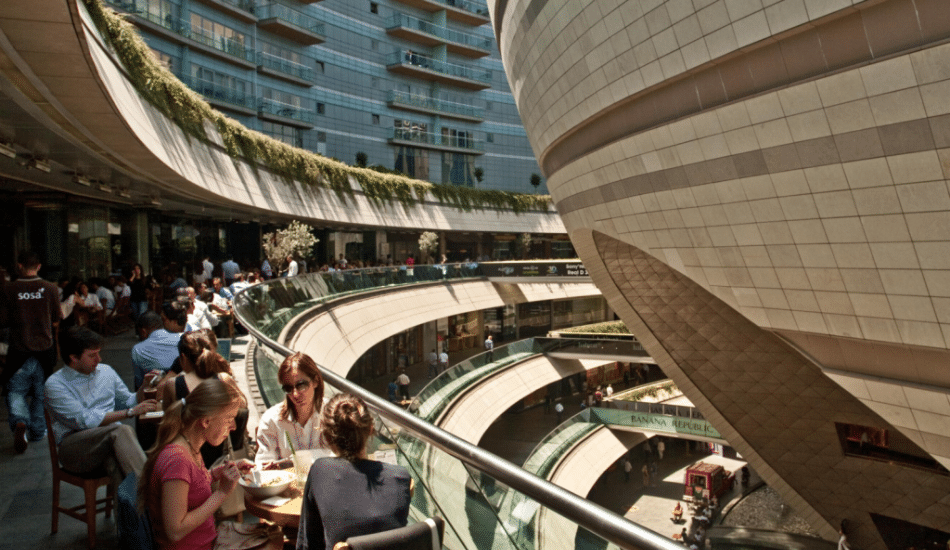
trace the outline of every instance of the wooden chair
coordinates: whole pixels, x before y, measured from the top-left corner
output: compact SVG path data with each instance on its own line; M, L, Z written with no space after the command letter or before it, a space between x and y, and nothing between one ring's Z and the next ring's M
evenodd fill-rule
M111 516L115 491L111 478L102 471L85 474L77 474L69 472L61 467L58 459L58 451L52 425L52 421L49 411L44 409L44 414L46 423L52 468L52 522L51 533L57 533L59 514L62 513L86 523L88 548L93 549L96 544L96 517L99 512L105 512L106 519ZM84 492L84 504L69 508L60 506L60 485L63 481L81 488ZM97 499L97 489L104 484L107 488L105 499Z
M444 531L444 519L437 517L433 517L425 520L400 528L373 534L347 538L345 542L335 544L333 550L441 550Z

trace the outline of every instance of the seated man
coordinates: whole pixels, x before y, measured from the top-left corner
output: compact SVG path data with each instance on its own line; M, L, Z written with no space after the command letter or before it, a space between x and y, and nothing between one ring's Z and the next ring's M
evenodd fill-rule
M224 286L221 279L216 277L212 281L214 292L224 299L229 301L233 299L233 295L228 287Z
M118 482L133 471L140 476L146 457L131 428L120 421L159 409L156 400L144 400L141 387L138 394L131 393L113 369L107 365L100 363L100 351L104 342L99 335L84 327L74 327L61 336L60 350L66 366L53 374L45 384L46 403L52 418L52 427L59 451L59 458L65 469L78 473L88 473L103 467ZM154 374L148 374L144 382L150 382Z
M140 388L147 373L157 371L164 374L168 372L179 355L178 344L182 333L169 332L164 326L162 318L155 312L148 310L136 320L136 331L141 341L133 347L131 352L134 374L134 384L136 389Z

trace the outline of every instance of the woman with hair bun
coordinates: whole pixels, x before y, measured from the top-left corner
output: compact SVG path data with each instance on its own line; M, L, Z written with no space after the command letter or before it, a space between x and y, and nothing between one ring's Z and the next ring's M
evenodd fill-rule
M318 367L312 358L305 354L299 352L289 356L283 361L278 370L278 378L286 395L286 399L270 408L261 416L257 432L258 449L254 462L265 469L280 469L292 466L291 455L292 451L322 449L320 442L319 420L320 409L323 404L324 382ZM293 450L288 442L288 438L292 442Z
M321 415L321 439L338 456L319 459L312 466L305 487L296 550L329 549L350 537L375 533L403 527L407 524L412 482L408 471L404 467L367 459L366 445L374 429L373 419L367 406L361 399L350 394L337 394L324 406Z
M179 357L182 373L163 383L161 390L163 404L166 410L187 396L205 381L220 374L233 375L227 360L217 353L217 339L211 329L201 329L184 333L178 343ZM200 448L206 465L210 466L215 460L224 454L224 443L217 446L207 445ZM236 448L240 446L247 421L247 409L242 407L238 419L238 429L232 442Z
M198 450L203 444L220 445L235 427L235 417L239 408L244 405L244 397L230 376L222 374L203 381L184 399L176 400L166 411L158 432L158 442L150 450L139 481L139 504L150 513L158 549L164 550L213 550L216 545L217 531L214 520L214 513L235 488L241 471L250 469L252 464L245 460L238 463L229 462L208 472ZM217 481L217 486L213 488L212 481Z

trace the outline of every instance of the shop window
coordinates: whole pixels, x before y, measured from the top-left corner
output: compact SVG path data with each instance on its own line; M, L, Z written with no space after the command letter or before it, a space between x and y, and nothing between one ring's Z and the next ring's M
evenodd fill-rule
M850 456L899 464L904 466L927 470L949 476L950 472L913 442L898 432L887 429L835 422L835 425L843 453Z
M378 14L379 12L379 4L376 2L370 2L370 12L374 14Z

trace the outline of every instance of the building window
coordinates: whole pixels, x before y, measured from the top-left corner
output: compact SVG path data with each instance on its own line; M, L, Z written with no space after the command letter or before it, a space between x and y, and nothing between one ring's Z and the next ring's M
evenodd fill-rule
M157 61L169 71L175 73L176 69L175 64L175 59L170 55L155 49L151 49L152 53L154 54L157 59Z
M380 125L380 115L378 114L372 114L372 124L375 125Z
M371 87L375 89L379 89L379 78L377 77L372 77L371 80Z
M303 148L302 133L300 129L288 126L267 121L262 121L262 133L292 146Z
M376 2L370 2L370 12L374 14L378 14L379 12L379 4Z
M327 153L327 145L326 147L327 137L326 132L318 131L317 134L317 153L325 156Z
M928 454L924 452L912 441L897 431L874 427L834 422L843 453L846 455L884 462L895 463L936 472L945 475L950 474L950 472Z
M412 147L403 146L399 146L396 151L396 155L394 168L410 177L428 181L429 175L429 152L425 150Z
M377 51L378 49L379 43L377 40L373 39L371 41L371 48L373 51Z
M246 35L220 23L205 18L192 12L191 17L191 30L190 37L194 40L205 45L245 59L245 46L249 41Z
M316 105L316 112L321 115L325 114L325 104L319 101Z
M317 69L321 74L325 72L325 66L323 61L317 60L316 63L316 67Z
M494 137L493 133L487 133L486 136L486 142L490 143L494 143Z
M485 107L486 111L492 111L493 109L493 105L491 101L486 101L486 103Z
M460 153L442 152L442 183L471 187L474 186L474 156Z

